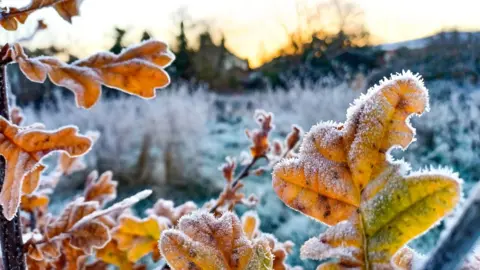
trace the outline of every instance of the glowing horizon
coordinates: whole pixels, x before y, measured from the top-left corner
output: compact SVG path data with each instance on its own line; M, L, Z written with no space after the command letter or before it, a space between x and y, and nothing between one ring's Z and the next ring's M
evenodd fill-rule
M157 39L172 42L175 29L172 23L172 14L181 7L185 7L192 18L197 21L206 21L217 30L224 32L228 47L238 56L249 60L252 66L259 65L259 54L271 54L286 42L285 31L280 24L288 24L292 19L292 11L295 7L295 0L245 0L241 1L213 0L196 1L192 0L161 1L153 0L84 0L81 10L83 15L74 19L72 26L65 22L51 9L45 9L31 16L26 25L20 27L20 33L15 34L2 32L2 36L9 41L28 34L34 28L36 19L44 18L49 28L36 36L27 46L44 47L52 44L69 49L74 54L82 57L96 51L108 49L113 43L113 27L120 27L129 30L125 40L130 42L138 41L143 30L147 30ZM370 0L353 0L364 12L365 24L376 44L396 42L424 37L446 28L456 28L460 30L471 31L480 30L480 23L475 12L480 10L480 1L458 0L453 3L451 1L419 0L403 0L400 5L398 1ZM3 5L15 4L16 6L28 4L29 0L2 0ZM326 2L321 0L306 0L312 2Z

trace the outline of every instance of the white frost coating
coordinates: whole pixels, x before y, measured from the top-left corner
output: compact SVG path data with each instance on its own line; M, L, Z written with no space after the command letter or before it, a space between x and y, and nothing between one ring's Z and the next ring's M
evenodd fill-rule
M181 218L178 225L178 230L168 230L163 233L161 243L168 242L171 237L176 238L175 242L181 241L183 247L189 247L190 250L195 249L195 252L200 251L201 254L212 254L206 259L223 261L222 257L226 258L225 262L236 262L246 254L250 250L254 248L254 244L247 238L243 232L240 221L237 216L230 212L224 213L221 217L217 219L210 213L204 210L200 210L192 213ZM162 252L164 255L170 251L175 251L176 248L161 244ZM222 261L216 264L219 268L225 264ZM218 250L220 246L223 250ZM225 257L228 253L230 257Z
M427 170L427 168L417 171L410 172L406 177L428 176L439 175L447 177L452 179L456 181L460 184L463 184L464 180L460 178L458 173L454 172L451 168L445 167L438 167L430 166Z
M175 59L175 55L171 52L168 46L168 44L164 43L164 42L151 39L149 39L123 49L120 54L120 55L128 51L136 49L143 46L148 43L160 43L165 46L165 50L158 52L162 55L166 55L169 56L171 60L170 64L167 65L162 68L164 68L168 67Z
M419 76L408 71L400 74L392 75L390 79L383 80L380 85L373 86L366 94L355 100L347 112L347 119L344 124L329 121L317 124L305 135L300 148L300 155L298 159L287 159L277 164L274 169L274 180L279 179L287 182L303 170L305 178L305 182L302 186L331 198L355 205L358 203L357 188L363 189L364 179L370 175L372 170L363 172L360 166L368 167L367 157L380 156L379 152L385 151L390 162L398 164L399 170L404 174L411 168L401 161L393 161L389 153L394 147L399 147L404 150L415 140L415 131L409 121L410 117L415 114L420 115L428 108L428 92ZM392 123L391 128L384 127L388 122ZM383 142L383 138L388 140ZM343 162L346 157L347 162Z
M388 87L397 87L398 82L410 82L412 87L421 91L422 95L419 97L425 100L426 107L424 112L428 112L430 108L429 105L428 89L425 87L423 79L418 73L414 74L409 70L405 71L402 71L402 73L391 74L390 80L385 77L381 80L379 84L376 84L368 90L366 94L362 94L359 98L355 99L351 105L347 110L347 119L351 118L356 111L369 99L383 88Z
M382 90L392 88L400 88L399 83L407 83L411 88L417 90L414 92L404 93L401 102L408 102L404 105L412 105L411 102L416 103L418 102L422 104L425 112L429 111L429 104L428 91L424 85L423 80L419 74L414 74L410 71L402 71L402 73L392 74L390 79L385 78L379 82L381 83L370 88L366 94L363 94L353 102L347 110L347 116L346 125L348 129L356 126L355 124L359 117L363 118L368 116L369 118L376 115L376 114L372 112L377 112L377 114L384 115L391 105L383 95L377 95ZM408 145L400 146L394 142L389 151L395 148L399 148L405 150L411 143L415 141L415 130L411 124L410 119L413 115L421 116L424 112L417 112L409 115L405 120L405 124L412 133L412 138ZM373 129L371 130L357 130L356 133L364 133L372 131L381 132L381 129ZM395 140L394 136L404 136L406 135L396 131L391 134L392 139ZM348 154L354 159L355 156L361 155L361 153L353 153ZM376 121L376 119L367 119L370 121ZM352 145L352 149L349 151L354 151L354 145ZM355 141L360 138L357 134ZM368 129L370 127L363 127Z
M113 212L118 211L124 210L129 208L140 201L146 198L152 194L152 190L145 190L136 194L117 203L106 209L102 210L96 211L86 216L85 216L76 223L70 230L71 231L75 230L76 229L83 224L101 216L106 215Z
M350 221L343 221L332 227L328 228L325 232L318 237L310 238L301 248L301 259L308 259L320 260L333 259L338 259L345 260L359 264L363 264L357 258L363 251L358 247L348 245L348 243L360 238L361 238L358 231ZM340 241L342 242L335 246L333 246L328 243L332 242L336 243Z

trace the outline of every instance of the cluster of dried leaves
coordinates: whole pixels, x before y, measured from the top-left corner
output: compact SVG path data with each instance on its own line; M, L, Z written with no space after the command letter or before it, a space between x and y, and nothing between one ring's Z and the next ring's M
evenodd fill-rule
M274 129L273 120L273 114L260 110L256 110L253 118L260 127L251 131L247 129L246 134L247 138L251 141L250 154L244 153L238 160L228 156L225 163L220 168L226 181L224 189L217 200L210 202L212 206L210 212L218 216L227 210L231 211L236 205L241 204L251 207L255 206L258 201L255 195L251 195L246 199L244 194L239 191L244 186L241 180L252 174L259 176L272 169L274 165L283 158L295 155L292 151L300 140L301 129L294 125L291 132L287 136L284 142L277 140L270 142L270 132ZM260 159L265 159L268 163L263 166L254 167ZM242 165L243 169L236 175L236 170L238 165Z
M181 217L197 209L196 204L189 202L174 208L173 202L160 199L156 203L153 208L146 210L147 217L141 219L134 215L131 206L150 195L150 191L144 191L105 208L105 205L115 199L117 194L117 182L112 180L114 176L108 170L99 176L97 171L93 171L86 177L84 195L71 201L57 217L48 212L49 197L62 175L67 175L86 168L81 158L76 157L72 158L62 153L59 157L57 167L49 174L40 178L40 188L30 193L23 193L21 200L21 210L22 230L25 240L24 249L27 254L27 262L29 269L107 269L109 265L114 265L122 269L143 269L147 267L137 262L146 255L152 254L153 260L157 261L161 258L158 243L162 231L176 225ZM91 133L90 137L95 138L99 134ZM18 109L14 109L11 114L18 113Z
M51 194L62 177L86 169L82 156L76 156L72 154L79 144L74 142L70 147L52 147L53 150L64 150L59 156L56 168L47 174L41 175L44 166L40 165L38 172L30 167L12 166L23 170L23 186L29 186L28 193L25 188L18 190L18 195L21 199L20 212L25 243L24 248L29 269L107 269L109 265L114 265L122 269L143 269L147 266L138 261L149 254L155 262L164 257L170 268L183 269L194 266L200 269L275 269L297 269L286 264L286 259L292 250L293 242L280 243L273 235L262 233L259 229L260 221L254 212L246 212L240 220L232 211L235 205L241 203L254 206L255 199L245 199L243 193L236 193L230 197L222 193L216 202L221 201L216 210L212 211L212 203L206 203L200 210L192 201L176 207L172 201L159 199L151 209L147 209L145 219L138 218L131 209L132 205L149 195L150 191L142 192L106 208L107 204L116 198L118 184L109 170L100 175L94 170L87 176L83 195L68 203L62 212L57 216L51 214L48 207ZM35 151L27 156L38 157L31 162L35 164L49 152L43 145L46 141L55 145L59 139L49 137L36 127L22 128L5 120L16 135L7 136L8 132L3 132L4 138L15 138L19 142L12 142L16 146L21 147L26 144L36 146ZM77 135L76 130L61 137L70 142L81 139L88 146L80 149L88 149L99 136L98 132L88 132L86 136ZM234 175L233 163L229 162L222 168L227 184L226 190L231 186ZM285 142L285 151L289 151L295 147L292 137L300 138L296 126ZM20 125L23 119L20 109L13 107L10 115L14 122ZM281 159L286 153L270 153L268 146L263 152L265 157ZM15 161L9 153L16 150L10 145L5 152L8 162ZM41 138L26 140L24 136L27 131L34 134L32 138ZM22 179L14 178L12 182L18 184ZM17 208L12 207L13 215ZM59 132L49 132L54 135Z
M251 141L250 154L244 154L239 163L235 158L228 157L220 169L226 182L225 187L218 199L205 203L202 208L190 215L182 217L176 226L163 232L160 242L160 248L169 266L175 269L273 269L277 270L296 269L301 269L301 267L291 267L286 262L287 257L292 251L293 243L289 241L281 243L273 235L262 233L259 229L260 222L255 212L246 212L241 219L233 212L236 205L244 205L251 208L255 206L258 200L253 194L248 197L239 190L243 187L242 179L252 174L259 175L272 168L278 162L283 158L293 156L293 151L300 139L300 129L294 125L284 142L275 140L272 148L269 136L273 127L273 114L261 110L255 112L254 118L260 127L251 131L247 130L246 135ZM254 167L260 159L268 160L266 165ZM244 166L240 172L236 174L236 169L238 165Z
M80 15L80 5L83 0L32 0L30 4L26 6L21 8L9 7L0 7L0 25L5 29L11 31L17 30L19 24L24 24L27 20L30 14L40 9L50 7L54 8L57 13L65 20L71 23L73 17Z
M274 168L273 179L273 186L280 199L292 208L332 227L318 237L308 240L301 249L302 258L319 260L323 262L317 269L412 269L412 264L417 255L404 244L425 232L455 207L461 196L461 182L457 175L445 170L427 170L419 172L409 172L409 166L404 162L392 160L388 153L394 147L406 148L414 139L414 131L409 122L409 117L413 114L421 115L428 107L428 93L419 77L408 72L396 75L369 90L367 94L356 101L348 111L346 123L325 122L315 125L306 135L302 143L298 157L285 159Z

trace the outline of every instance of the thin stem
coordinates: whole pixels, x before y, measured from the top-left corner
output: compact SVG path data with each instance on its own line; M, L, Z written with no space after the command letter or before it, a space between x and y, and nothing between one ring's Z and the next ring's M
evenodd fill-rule
M29 213L30 219L30 228L32 232L35 230L37 224L36 223L36 216L35 211L33 211Z
M260 158L261 157L254 157L247 166L245 166L230 185L231 190L232 189L236 187L241 180L249 175L249 172L251 168ZM216 208L220 207L223 202L223 200L218 199L215 205L211 208L209 212L212 213L213 213L218 209Z
M234 188L239 182L241 180L249 175L249 172L251 168L260 158L261 157L254 157L249 164L245 167L244 168L241 172L232 183L232 188Z
M11 221L7 220L0 212L0 239L3 263L4 269L13 270L22 270L26 269L23 246L20 217L18 210L17 213ZM6 64L10 61L7 59L0 61L0 115L6 119L10 118L9 117L7 90L7 83ZM6 161L2 155L0 158L0 191L2 187L5 175L5 167ZM4 55L0 52L0 59ZM2 52L5 52L4 48L8 48L7 46L2 49Z

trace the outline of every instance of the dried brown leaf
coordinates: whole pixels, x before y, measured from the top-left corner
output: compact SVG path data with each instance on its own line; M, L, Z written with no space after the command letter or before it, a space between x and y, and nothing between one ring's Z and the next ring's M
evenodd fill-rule
M83 250L84 253L89 255L93 253L93 249L100 249L104 247L110 240L110 233L108 227L103 224L102 222L93 221L88 223L84 223L80 226L76 226L71 230L69 231L70 239L70 245L76 248Z
M227 212L218 220L211 214L203 212L195 212L188 216L184 216L180 221L177 229L170 229L163 232L160 242L160 250L170 266L177 269L271 269L273 258L267 243L261 241L257 242L253 242L248 239L243 232L241 222L234 214Z

